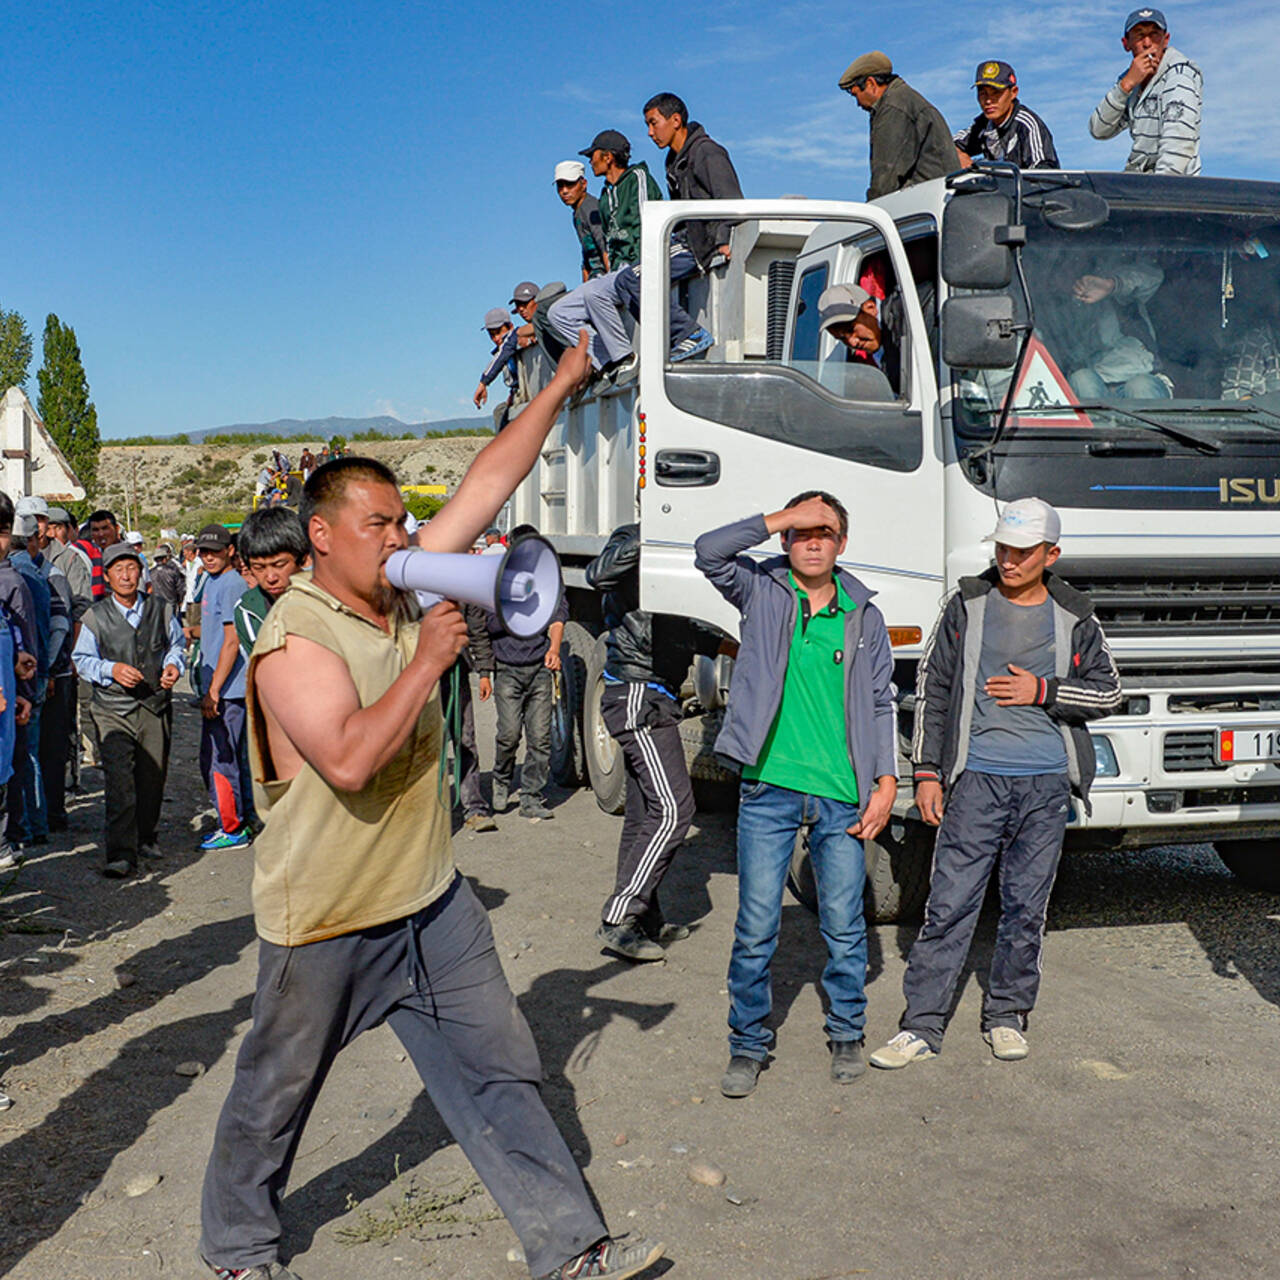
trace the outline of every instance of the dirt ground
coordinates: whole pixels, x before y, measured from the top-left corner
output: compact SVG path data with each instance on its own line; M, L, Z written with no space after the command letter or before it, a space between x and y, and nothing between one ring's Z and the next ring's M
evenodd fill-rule
M870 1073L850 1088L829 1082L816 985L823 954L812 916L788 904L775 976L777 1055L752 1098L730 1103L716 1089L726 1059L724 978L735 906L732 820L725 814L702 815L668 881L668 914L697 924L664 965L632 968L602 955L591 934L610 881L619 819L601 814L589 793L554 793L555 821L534 824L507 813L497 834L457 836L457 858L491 912L504 964L543 1052L546 1097L616 1232L639 1230L666 1240L668 1257L650 1272L690 1280L837 1280L844 1277L1255 1277L1277 1274L1280 1104L1275 1071L1280 993L1280 900L1237 887L1206 847L1076 859L1064 867L1051 911L1042 994L1025 1063L995 1063L977 1033L980 975L991 937L988 919L942 1058L898 1073ZM15 1106L0 1115L0 1271L22 1280L94 1280L201 1275L194 1261L200 1183L213 1129L249 1014L256 956L248 900L250 854L195 852L207 807L195 773L196 712L183 699L163 830L167 859L154 874L120 885L99 878L100 773L87 771L68 835L6 880L0 907L0 1077ZM341 1056L308 1127L283 1209L286 1255L304 1278L519 1277L507 1254L516 1241L445 1132L390 1030L379 1027ZM895 1030L910 927L884 926L871 933L868 1042L878 1045ZM699 1185L689 1175L699 1161L724 1171L723 1186Z

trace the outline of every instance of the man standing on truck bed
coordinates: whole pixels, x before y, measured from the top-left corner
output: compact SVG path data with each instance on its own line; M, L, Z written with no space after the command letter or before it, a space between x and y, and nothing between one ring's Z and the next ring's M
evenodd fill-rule
M1132 56L1132 63L1095 109L1088 124L1093 138L1107 140L1128 128L1133 141L1125 171L1197 176L1201 171L1199 150L1203 78L1199 66L1171 46L1166 18L1159 9L1139 7L1126 18L1122 45Z
M956 148L941 112L893 72L892 61L881 51L872 51L854 60L840 77L839 88L851 94L862 109L870 114L870 183L867 193L868 200L945 175L957 168Z
M1095 770L1095 751L1085 723L1115 711L1121 698L1118 674L1089 599L1047 571L1059 557L1060 521L1056 510L1036 497L1009 502L989 540L995 543L995 566L977 577L965 577L947 601L919 665L913 740L915 797L922 819L939 828L924 922L910 954L903 985L906 1003L898 1034L869 1059L878 1068L897 1069L939 1054L956 987L968 954L990 875L999 862L1000 918L981 1018L982 1033L996 1059L1019 1060L1029 1053L1024 1031L1038 992L1046 911L1070 814L1072 791L1085 806Z
M663 193L644 162L630 163L631 145L626 136L616 130L602 130L580 154L587 157L594 174L605 179L599 201L599 210L604 223L606 245L611 271L640 262L641 254L640 232L642 207L649 200L661 200Z
M688 926L665 923L657 890L694 817L694 801L679 729L681 715L679 692L694 652L712 655L720 651L720 635L694 620L651 614L639 606L640 529L634 522L614 530L602 552L585 569L587 583L603 594L606 654L600 715L623 754L626 778L626 809L618 853L615 889L602 908L602 922L596 936L610 953L638 963L664 959L664 945L688 937Z
M714 749L742 764L738 835L739 904L728 976L731 1058L720 1085L725 1097L745 1097L753 1091L774 1037L766 1025L772 1005L770 966L778 941L784 887L798 830L808 824L821 930L829 954L822 981L830 1005L826 1021L832 1080L847 1085L861 1076L867 952L863 839L873 839L888 821L896 794L896 726L892 655L885 622L864 584L836 565L847 543L848 515L831 494L809 490L768 516L756 515L702 535L696 542L696 565L742 616L741 639L725 719ZM742 553L778 533L786 554L760 562Z
M1060 167L1051 133L1043 120L1020 101L1016 74L1011 65L1003 61L993 60L978 64L974 81L980 112L969 127L956 134L954 140L962 167L969 168L974 157L1014 163L1021 169L1056 169Z

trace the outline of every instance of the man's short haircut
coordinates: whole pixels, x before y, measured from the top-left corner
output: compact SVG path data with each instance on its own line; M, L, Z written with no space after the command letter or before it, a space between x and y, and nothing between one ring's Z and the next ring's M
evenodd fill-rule
M15 508L12 500L6 492L0 491L0 533L12 531L15 515Z
M809 490L796 495L785 504L785 509L793 508L811 499L816 498L820 499L835 511L839 522L839 531L842 538L848 535L849 521L847 510L838 498L828 492L819 490Z
M687 127L689 121L687 105L679 96L668 92L661 92L653 96L645 103L642 114L647 115L650 109L655 109L665 118L669 119L678 114L683 125Z
M508 537L509 544L514 544L518 539L530 536L538 535L538 529L532 524L524 523L516 526L510 530Z
M363 482L384 483L398 489L398 482L393 472L382 463L372 458L346 455L323 464L314 471L304 486L299 515L303 529L308 532L311 518L316 515L326 516L342 503L347 487L353 483Z
M255 511L247 517L237 537L237 550L246 562L256 559L268 559L285 554L292 555L298 565L302 564L309 552L309 541L298 514L289 508L277 506L264 508Z
M109 521L118 527L118 522L113 513L107 509L98 509L90 514L87 523L90 525L104 521Z
M629 167L630 157L630 149L629 148L616 150L604 149L605 153L611 155L615 164L619 167L625 169Z

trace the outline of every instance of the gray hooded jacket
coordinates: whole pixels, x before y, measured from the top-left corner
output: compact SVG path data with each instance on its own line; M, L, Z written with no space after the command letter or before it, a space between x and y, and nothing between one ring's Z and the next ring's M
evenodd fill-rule
M788 580L789 558L780 555L761 562L740 554L770 537L763 515L755 515L701 535L697 540L695 565L742 615L739 653L735 663L724 723L714 750L743 766L756 763L779 709L798 609L797 597ZM897 776L896 691L892 681L893 659L886 626L878 608L870 602L874 593L848 571L838 570L839 581L856 606L846 619L845 712L848 751L855 772L861 808L869 801L879 777Z

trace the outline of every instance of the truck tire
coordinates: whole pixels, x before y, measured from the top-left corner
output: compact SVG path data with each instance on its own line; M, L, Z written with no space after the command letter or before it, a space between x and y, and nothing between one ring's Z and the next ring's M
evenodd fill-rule
M891 923L917 918L928 895L931 869L934 832L918 822L894 819L874 841L864 841L867 870L865 900L865 911L869 923ZM788 887L800 903L817 914L817 899L815 881L809 858L808 828L798 834L787 881Z
M588 781L583 741L582 716L587 662L596 640L581 623L570 621L565 625L561 648L560 696L553 704L551 727L551 748L550 765L553 778L561 786L575 789Z
M1231 840L1215 842L1214 848L1220 859L1237 879L1250 888L1272 893L1280 892L1280 844L1274 839L1257 839L1253 840Z
M601 698L605 685L603 676L606 658L605 640L601 637L594 640L586 661L582 706L582 740L588 775L599 807L608 814L622 814L625 804L625 766L623 754L604 723L601 713Z
M692 784L696 808L703 812L728 812L736 803L739 778L737 772L725 767L714 755L713 746L723 721L723 710L719 709L688 717L679 722L679 730L686 764Z

